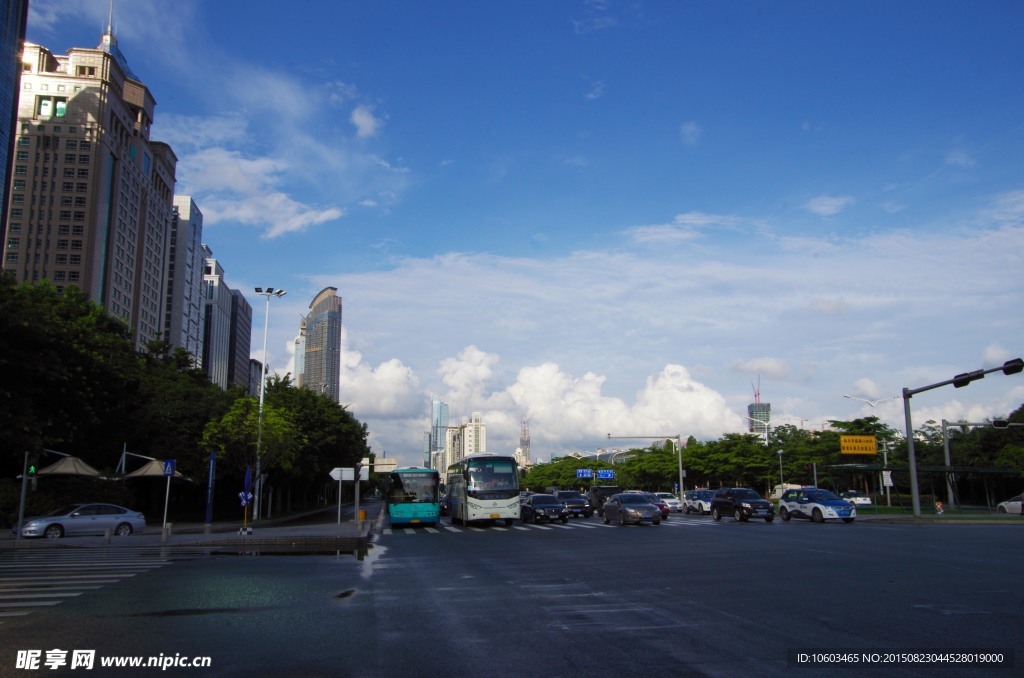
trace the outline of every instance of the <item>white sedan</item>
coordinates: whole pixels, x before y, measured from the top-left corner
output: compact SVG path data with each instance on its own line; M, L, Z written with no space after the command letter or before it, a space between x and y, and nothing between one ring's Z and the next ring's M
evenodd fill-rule
M1017 495L996 505L996 512L1000 514L1022 515L1022 495Z
M871 497L863 493L851 490L841 493L840 497L846 500L854 506L872 506L872 501Z
M656 492L654 495L660 499L669 507L670 511L679 512L683 511L683 503L674 495L667 492Z

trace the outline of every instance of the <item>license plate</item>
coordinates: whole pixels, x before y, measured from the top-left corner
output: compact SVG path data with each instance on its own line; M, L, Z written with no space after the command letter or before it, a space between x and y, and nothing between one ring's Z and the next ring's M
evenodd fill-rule
M500 518L500 514L494 513L496 514L490 514L490 518L495 519L496 519Z

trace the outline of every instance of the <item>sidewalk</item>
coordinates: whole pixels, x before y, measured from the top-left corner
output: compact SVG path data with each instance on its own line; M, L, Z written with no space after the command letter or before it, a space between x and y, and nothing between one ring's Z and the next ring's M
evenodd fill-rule
M200 546L263 547L302 544L327 548L332 544L347 547L364 545L383 517L379 502L368 506L366 521L346 519L338 522L336 513L323 511L264 520L254 524L250 522L251 534L241 534L242 521L216 522L210 525L199 523L168 524L168 533L164 535L161 523L147 525L145 531L125 537L86 536L57 539L28 539L16 540L9 529L0 533L0 550L16 548L93 548L97 547ZM297 520L321 515L325 518L323 522L297 525L287 523Z

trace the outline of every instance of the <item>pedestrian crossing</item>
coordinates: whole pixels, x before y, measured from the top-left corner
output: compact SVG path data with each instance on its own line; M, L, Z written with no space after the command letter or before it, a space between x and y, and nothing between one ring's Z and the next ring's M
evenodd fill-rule
M396 528L384 527L380 533L385 536L396 534L428 534L474 532L516 532L601 529L620 528L616 523L604 524L602 520L596 518L592 520L573 519L566 523L525 523L517 522L508 527L501 524L482 526L472 525L468 526L440 523L432 527L402 527ZM710 526L719 524L709 518L674 516L661 522L659 529L668 528L685 528Z
M0 553L0 625L11 618L22 617L41 609L51 608L64 602L167 565L173 560L165 555L109 548L105 549L71 549L65 550L45 549L18 550Z

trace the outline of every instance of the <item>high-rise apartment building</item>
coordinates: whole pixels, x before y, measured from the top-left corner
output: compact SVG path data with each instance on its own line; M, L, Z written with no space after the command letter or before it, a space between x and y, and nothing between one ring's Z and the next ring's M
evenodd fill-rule
M0 227L0 243L5 240L10 191L9 176L8 172L12 165L18 108L20 75L23 69L21 55L26 32L28 9L28 0L8 0L0 17L0 164Z
M14 157L9 172L10 201L3 247L3 267L21 281L51 280L59 289L72 285L126 323L138 348L165 336L165 262L168 251L177 158L168 145L149 139L156 102L146 86L132 73L109 26L97 48L73 48L61 56L42 46L26 42L22 54Z
M310 304L310 312L304 319L305 332L304 336L303 369L300 387L327 395L337 402L340 396L339 388L341 352L342 298L337 296L337 288L327 287L320 292Z
M204 265L204 253L202 239L203 215L191 197L178 195L173 198L172 224L166 268L166 287L164 324L165 340L172 347L179 347L191 353L197 367L201 366L203 347L203 330L205 306Z

